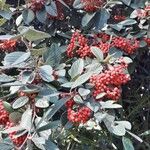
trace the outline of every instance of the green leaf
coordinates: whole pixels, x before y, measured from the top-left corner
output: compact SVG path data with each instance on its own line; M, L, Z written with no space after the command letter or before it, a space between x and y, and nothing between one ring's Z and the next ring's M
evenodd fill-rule
M22 63L28 60L30 56L30 52L25 53L27 52L13 52L8 54L7 54L4 59L3 64L5 66L16 67Z
M122 2L128 6L131 4L131 0L121 0Z
M68 82L60 85L63 87L70 88L71 88L74 82Z
M28 108L23 114L21 118L20 126L24 129L28 130L29 132L32 126L32 109Z
M87 26L92 19L95 15L97 13L86 13L82 19L82 23L81 23L83 27Z
M28 103L29 99L27 96L23 96L21 97L20 97L17 99L15 101L12 105L13 110L14 109L17 109L22 107L26 104Z
M15 80L14 78L5 74L0 74L0 83L4 83L11 82Z
M81 85L87 81L88 81L91 76L93 73L89 72L85 73L78 77L73 84L71 88L72 88L72 89L77 87Z
M2 101L3 103L3 105L6 111L10 113L14 111L10 104L11 103L5 102L7 101Z
M40 31L36 30L32 27L30 27L20 26L18 29L18 30L27 40L32 41L42 40L46 38L50 38L50 35L47 33Z
M19 89L21 91L25 93L31 94L34 93L38 93L39 92L39 88L36 88L38 87L33 85L29 84L31 85L24 86Z
M46 10L49 15L57 17L56 16L58 15L57 11L57 7L55 2L53 0L50 4L50 5L45 6Z
M57 127L61 125L61 124L60 120L56 120L58 121L54 121L47 123L47 124L42 126L37 129L38 132L44 131L50 129L54 129L59 128Z
M82 2L80 1L82 0L75 0L73 4L73 7L77 9L82 9L84 6Z
M45 144L45 146L46 150L59 150L59 149L56 144L55 145L52 141L48 140L47 140Z
M10 121L16 124L21 120L21 116L23 115L19 112L12 112L11 114L10 112L9 119Z
M102 108L105 109L113 109L122 108L122 106L118 104L114 104L115 102L116 101L108 100L104 102L102 101L98 102L100 103Z
M102 8L104 9L100 9L102 10L96 14L96 19L95 17L96 22L95 20L96 25L94 26L96 26L96 30L100 30L101 29L106 25L108 20L110 17L110 15L108 11L106 10L108 9Z
M61 58L61 54L62 54L58 46L58 44L54 43L53 43L49 49L44 53L43 58L45 63L50 65L53 66L57 66L60 62Z
M47 16L47 12L44 10L38 10L40 11L36 11L36 16L38 20L42 23L45 23Z
M113 125L111 126L112 130L111 128L112 132L113 133L118 136L124 136L126 132L125 127L121 124L117 124L119 125Z
M16 23L17 27L20 25L23 20L23 18L22 14L18 16L16 20Z
M122 57L123 53L123 52L118 50L117 48L113 47L111 47L109 51L109 55L110 55L114 58L118 58Z
M31 83L33 82L31 81L33 81L35 77L35 73L31 71L24 71L21 76L21 80L22 84Z
M45 115L48 116L49 120L63 105L70 99L68 98L63 98L61 99L54 104L53 108L48 110Z
M130 135L141 143L144 141L138 136L132 133L127 130L127 133L131 134Z
M122 136L122 141L124 148L124 150L134 150L134 148L132 142L129 138L123 137Z
M145 136L150 135L150 130L148 130L143 133L139 135L141 136Z
M103 53L98 47L92 46L91 49L91 51L96 57L99 61L103 61L104 57Z
M71 76L72 80L73 79L82 73L84 68L84 60L83 59L79 59L73 63L70 70L68 71L70 76Z
M48 140L50 135L51 135L52 131L51 129L46 129L48 130L39 131L38 134L45 139ZM42 127L48 124L48 121L44 121L46 120L42 121L42 124L41 122L38 128ZM41 117L37 117L35 120L35 124L37 127L37 124L43 119Z
M15 127L11 127L3 131L4 135L6 133L7 134L18 131L25 130L19 126L13 126Z
M1 141L0 146L1 150L10 150L14 149L14 147L12 143L8 143L6 142L2 143Z
M12 12L3 10L0 10L0 16L8 20L10 20L12 16Z
M81 96L88 96L86 95L90 94L90 90L88 89L83 88L79 88L79 90L78 91Z
M121 31L123 29L123 25L119 24L110 24L109 26L114 29L118 31Z
M79 95L75 95L73 99L75 102L80 104L84 102L83 101L82 99Z
M52 75L53 71L52 67L49 65L43 65L45 66L41 66L39 69L39 74L44 81L48 82L52 82L54 80L54 76Z
M105 113L99 112L98 112L94 114L94 116L96 119L97 120L101 123L106 116L108 114L104 112Z
M39 108L45 108L49 107L49 103L47 99L43 97L44 98L37 98L39 99L36 98L35 106Z
M36 147L42 150L46 150L44 147L45 143L45 139L42 137L33 137L32 140Z
M128 19L123 21L117 24L125 26L136 24L138 22L136 20L132 19Z
M124 62L128 64L133 63L133 60L131 58L127 57L123 57Z
M29 24L34 20L35 16L34 12L30 9L25 9L22 13L23 21L24 19L25 24Z
M103 93L98 94L96 97L96 99L100 99L104 97L104 96L107 94L103 92Z
M132 127L130 122L128 121L115 121L115 123L120 124L122 124L126 129L131 130L131 126Z

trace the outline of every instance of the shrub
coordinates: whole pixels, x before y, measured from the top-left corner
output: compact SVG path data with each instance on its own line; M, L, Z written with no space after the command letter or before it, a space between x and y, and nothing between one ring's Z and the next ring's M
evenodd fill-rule
M101 0L35 0L25 1L25 4L18 4L15 8L1 0L0 3L0 22L1 26L0 45L1 60L0 73L0 81L1 93L0 109L1 116L0 120L2 140L0 144L1 149L7 148L8 149L40 149L44 150L69 149L117 149L126 149L124 150L134 149L132 142L130 138L134 138L142 143L142 139L130 131L132 127L124 112L126 108L123 104L122 97L122 93L130 90L121 88L133 80L131 76L133 62L140 54L142 50L148 52L150 44L149 26L150 8L150 4L145 0L140 1L134 0L109 1ZM119 143L120 139L122 140L122 144Z

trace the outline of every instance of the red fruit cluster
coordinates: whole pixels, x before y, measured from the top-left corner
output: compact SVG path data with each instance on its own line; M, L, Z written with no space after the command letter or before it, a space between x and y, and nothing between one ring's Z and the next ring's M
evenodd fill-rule
M88 40L82 35L78 32L77 32L73 33L73 34L71 38L69 46L68 44L67 52L67 56L70 57L78 56L82 58L87 57L85 56L89 56L93 55L91 53L90 47L88 45Z
M73 4L74 0L64 0L65 3L70 6Z
M144 8L144 9L146 12L146 16L150 16L150 3L149 5Z
M126 16L116 15L112 18L114 18L114 20L118 22L123 21L126 19Z
M139 41L135 39L128 39L121 37L115 37L114 39L113 37L112 45L120 49L129 54L133 54L139 47Z
M43 80L42 79L38 73L35 75L34 81L33 79L32 84L38 84L42 83Z
M26 138L26 135L22 135L22 136L16 138L15 136L16 132L11 132L13 133L9 133L9 136L13 143L18 147L22 145ZM8 129L14 126L15 125L11 122L7 122L6 127L6 129Z
M70 100L65 103L67 104L65 104L67 108L72 108L75 103L73 99L70 99Z
M2 41L0 44L0 50L2 50L4 52L10 52L15 51L16 45L17 45L17 41L15 40L5 40L7 41Z
M107 34L103 32L99 33L95 35L96 38L100 38L103 43L104 41L104 43L109 41L110 39L110 35Z
M81 2L82 2L84 6L84 10L88 12L92 12L96 11L101 8L104 2L104 0L81 0Z
M144 38L145 43L146 42L148 47L150 47L150 38Z
M98 75L92 76L90 79L90 84L91 82L94 86L94 90L93 95L95 97L100 94L102 93L106 93L105 98L111 99L114 100L118 100L120 98L121 94L121 85L125 84L126 83L130 80L130 76L129 75L124 73L126 66L122 65L117 65L119 66L112 66L107 70L106 70L102 73Z
M31 6L30 6L33 11L37 11L41 10L44 6L46 2L45 0L31 0Z
M79 124L80 123L85 123L89 120L91 113L91 109L85 106L82 107L77 109L77 111L72 110L74 109L68 108L67 112L68 114L68 120L73 123Z
M67 101L65 105L66 105L67 109L67 117L70 122L77 124L84 123L88 121L90 117L91 113L91 109L85 106L79 107L81 106L76 105L76 104L73 99L69 99L71 100ZM74 110L73 107L76 106L78 107Z
M1 99L0 102L0 125L6 125L7 121L8 123L9 118L9 114L5 109L3 105L3 103Z
M109 49L111 45L109 43L105 43L101 42L97 45L105 55L106 54L109 52Z

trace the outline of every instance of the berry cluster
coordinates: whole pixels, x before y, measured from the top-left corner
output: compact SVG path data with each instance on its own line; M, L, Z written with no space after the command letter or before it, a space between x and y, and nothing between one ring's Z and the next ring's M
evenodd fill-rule
M98 10L100 8L101 8L104 2L104 0L81 0L81 2L82 2L84 6L84 10L88 12L94 12Z
M57 10L57 16L53 16L47 13L47 18L52 20L56 19L57 20L63 20L64 18L63 9L62 5L59 0L55 0L55 2ZM45 0L32 0L31 3L30 8L35 12L40 10L45 6L46 2Z
M6 129L10 128L14 126L14 123L10 122L9 119L9 114L5 109L3 105L3 103L4 102L0 101L0 125L4 125ZM27 136L23 136L16 138L13 136L17 133L15 132L11 133L10 132L9 136L13 142L16 146L20 146L24 141L26 137Z
M110 39L110 35L107 34L103 32L101 32L97 34L96 33L95 38L100 38L103 43L104 41L104 43L109 41Z
M64 0L65 3L70 6L73 4L74 0Z
M109 69L104 71L104 72L98 75L95 75L90 78L90 84L91 82L94 86L94 90L93 95L95 97L101 93L106 93L105 98L106 98L114 100L118 100L120 98L121 94L121 85L125 84L126 83L130 80L130 76L129 75L124 73L126 66L125 66L121 64L120 65L114 66L109 67Z
M33 11L37 11L41 10L44 6L46 2L45 0L31 0L31 6L30 6Z
M150 47L150 38L144 38L145 43L146 42L148 47Z
M114 18L114 20L118 22L123 21L126 19L126 16L116 15L112 18Z
M150 16L150 4L148 5L143 9L146 11L146 16Z
M26 138L26 135L22 135L22 136L16 138L15 136L16 132L11 132L13 133L9 133L9 136L13 143L18 147L22 145ZM14 123L8 121L6 124L6 129L8 129L14 126Z
M129 54L133 54L136 50L137 49L139 48L139 41L135 39L128 39L121 37L114 37L112 43L112 45L120 49Z
M8 122L9 118L9 113L5 110L2 100L0 100L0 125L4 125Z
M69 46L68 44L67 52L67 56L69 57L73 57L77 55L78 56L82 58L87 57L85 56L89 56L93 55L91 53L90 47L88 45L88 40L82 35L78 32L77 32L73 33L73 34L71 38Z
M68 120L73 123L79 124L80 123L85 123L89 120L91 113L91 112L90 108L89 108L85 106L82 107L77 109L76 111L70 108L69 107L67 111L68 115Z
M104 54L107 54L109 51L110 46L112 46L108 43L105 43L101 42L96 46L99 47Z
M17 41L15 40L5 40L7 41L2 41L0 44L0 50L4 52L10 52L15 51L17 43Z
M77 124L84 123L88 121L90 117L92 111L91 110L91 109L85 106L80 107L78 104L77 106L73 99L69 99L71 100L67 101L65 105L66 105L67 109L67 117L70 122ZM75 108L76 107L78 108Z

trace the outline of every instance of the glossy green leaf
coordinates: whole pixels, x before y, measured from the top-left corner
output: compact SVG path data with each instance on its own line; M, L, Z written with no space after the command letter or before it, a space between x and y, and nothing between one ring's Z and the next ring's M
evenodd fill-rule
M124 149L125 150L134 150L134 147L132 142L129 138L125 137L122 137L122 141Z
M33 21L35 16L34 12L30 9L25 9L22 13L23 21L24 19L25 24L29 24Z
M12 105L12 107L13 109L17 109L24 106L24 105L28 103L29 99L27 96L23 96L21 97L20 97L17 99L15 101Z

